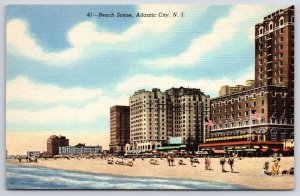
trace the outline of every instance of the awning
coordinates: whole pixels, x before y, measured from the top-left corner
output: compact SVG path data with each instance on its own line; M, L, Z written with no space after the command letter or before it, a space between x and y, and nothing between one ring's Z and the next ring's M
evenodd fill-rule
M255 145L252 147L255 149L259 149L259 146Z
M291 149L287 148L283 148L282 151L285 152L289 151Z
M247 148L247 146L243 146L240 148L245 149Z
M260 149L262 152L267 152L268 150L268 148L264 148Z
M268 146L262 146L263 149L268 149Z
M213 152L216 154L224 154L226 152L223 150L214 150Z
M231 146L226 148L228 149L226 150L230 150L234 148Z
M277 148L272 148L273 153L274 152L278 152L280 150Z

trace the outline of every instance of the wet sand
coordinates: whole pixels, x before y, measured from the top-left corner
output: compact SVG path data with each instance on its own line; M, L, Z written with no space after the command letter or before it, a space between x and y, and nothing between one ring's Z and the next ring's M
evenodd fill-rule
M290 189L288 190L294 189L294 176L289 175L268 176L263 174L263 166L266 161L269 161L271 167L273 158L244 158L241 160L235 159L234 170L239 173L236 173L227 172L222 174L220 162L218 158L211 158L212 165L211 163L212 170L205 170L204 162L204 158L199 158L201 164L194 163L195 167L191 166L189 159L182 159L186 165L178 165L179 158L175 159L174 166L169 166L165 157L163 160L157 159L160 165L153 165L149 164L149 159L142 160L138 158L133 161L133 167L122 165L108 165L106 160L98 159L82 159L78 160L72 157L70 160L64 159L57 159L55 160L51 159L45 160L40 158L37 163L26 163L24 159L21 164L36 166L40 166L52 168L85 172L131 176L140 176L168 178L181 178L205 181L209 181L216 182L239 185L246 187L248 189L256 189L260 190L273 189L279 190ZM281 157L281 163L282 169L285 170L289 169L294 166L294 157ZM225 169L230 172L230 166L226 162ZM10 160L9 163L19 164L17 160ZM123 159L124 162L132 161L131 157L130 159ZM120 159L114 157L114 161L118 160L123 161Z

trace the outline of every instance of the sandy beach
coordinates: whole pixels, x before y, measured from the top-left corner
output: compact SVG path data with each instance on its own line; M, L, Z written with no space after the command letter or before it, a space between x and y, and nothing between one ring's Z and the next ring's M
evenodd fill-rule
M212 158L211 161L212 170L205 170L204 163L204 158L199 158L201 164L194 163L195 167L191 166L189 159L183 159L186 165L179 165L178 163L179 159L175 159L175 166L169 166L165 157L163 160L157 159L160 165L153 165L149 164L149 159L141 160L139 158L132 162L134 163L133 167L121 165L108 165L106 160L98 159L82 159L78 160L74 158L69 160L65 159L57 159L55 160L51 159L45 160L40 158L37 163L26 163L25 159L21 164L27 165L47 167L52 168L85 172L131 176L139 176L169 178L181 178L205 181L217 182L244 186L250 189L257 189L261 190L270 189L282 190L287 189L294 189L294 176L289 175L268 176L263 174L263 166L266 161L269 161L271 165L273 158L244 158L241 160L236 159L234 169L237 173L225 172L227 173L222 173L218 158ZM283 170L294 167L294 157L281 157L281 165ZM17 160L11 160L7 163L19 164ZM230 167L226 162L225 167L226 170L230 171ZM133 160L131 159L122 159L126 162ZM117 160L122 161L121 159L114 158L115 162Z

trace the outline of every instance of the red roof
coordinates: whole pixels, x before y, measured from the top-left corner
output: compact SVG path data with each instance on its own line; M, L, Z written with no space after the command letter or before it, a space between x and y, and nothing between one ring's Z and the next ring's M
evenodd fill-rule
M255 145L278 145L282 144L282 142L274 141L257 142L251 141L252 142L248 141L239 141L235 142L230 142L214 143L208 143L200 144L199 147L212 147L227 146L244 145L250 145L248 144Z

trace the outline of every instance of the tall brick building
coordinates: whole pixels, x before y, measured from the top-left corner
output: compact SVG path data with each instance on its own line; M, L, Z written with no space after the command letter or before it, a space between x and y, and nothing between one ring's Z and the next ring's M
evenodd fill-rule
M110 143L109 145L110 149L110 153L125 153L125 147L126 143L129 143L130 139L130 107L128 106L121 106L117 105L110 108Z
M65 146L69 146L69 139L68 139L64 136L59 136L59 137L55 135L50 136L47 140L47 154L52 155L50 156L58 155L59 153L59 147Z
M265 17L262 23L255 25L255 77L254 86L245 90L223 93L222 96L211 99L211 119L214 123L211 129L209 137L204 144L199 145L203 149L244 149L250 151L255 151L256 149L273 148L275 152L277 148L284 148L286 140L294 138L294 6L285 9L281 9Z

